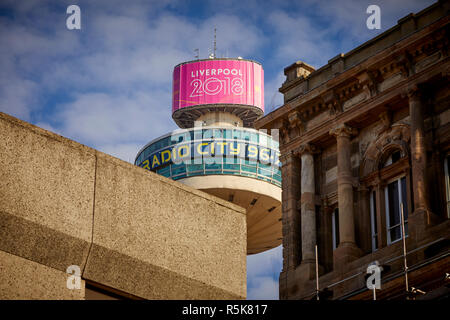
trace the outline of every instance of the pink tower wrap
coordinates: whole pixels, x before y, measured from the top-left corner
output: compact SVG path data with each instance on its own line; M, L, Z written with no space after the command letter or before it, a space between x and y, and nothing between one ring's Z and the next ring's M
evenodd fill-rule
M172 113L182 108L199 105L214 104L234 104L255 106L264 111L264 72L260 64L251 61L241 60L212 60L208 60L191 62L179 65L174 69L173 76L173 96Z

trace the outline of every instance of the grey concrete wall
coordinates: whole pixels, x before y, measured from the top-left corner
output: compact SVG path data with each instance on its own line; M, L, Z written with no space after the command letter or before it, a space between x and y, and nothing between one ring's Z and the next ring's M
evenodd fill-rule
M0 112L0 280L0 299L52 298L73 299L84 298L84 280L82 292L75 293L65 287L67 277L66 270L69 265L79 265L82 271L82 278L135 296L150 299L241 299L246 297L246 218L244 209L225 201L163 177L7 115ZM29 280L34 266L43 272L33 275L37 281ZM12 274L15 281L4 281Z

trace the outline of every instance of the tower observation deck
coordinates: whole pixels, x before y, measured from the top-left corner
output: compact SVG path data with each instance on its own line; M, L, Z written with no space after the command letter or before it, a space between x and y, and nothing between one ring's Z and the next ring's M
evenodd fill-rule
M135 160L135 164L144 168L234 203L246 209L247 215L247 254L254 254L273 248L281 244L281 178L278 138L277 132L270 132L258 131L252 128L254 121L264 114L264 73L261 64L252 60L223 58L214 58L181 63L174 68L173 77L172 117L180 128L150 142L139 151Z

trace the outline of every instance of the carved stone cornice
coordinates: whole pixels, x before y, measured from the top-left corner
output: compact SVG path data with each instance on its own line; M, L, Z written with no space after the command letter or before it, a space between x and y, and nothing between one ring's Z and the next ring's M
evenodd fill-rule
M287 114L287 119L283 119L279 127L280 139L280 145L284 145L290 142L300 136L304 132L305 128L305 124L301 116L299 111L295 110Z
M329 131L329 134L335 136L336 138L341 137L346 137L350 138L352 136L357 134L358 132L356 128L353 128L345 124L342 124L334 128Z
M327 107L329 109L330 115L333 115L337 113L342 112L342 104L339 98L334 90L332 90L325 92L321 97L323 102Z
M363 89L368 91L370 97L376 96L378 92L378 84L382 82L381 72L377 69L367 69L366 71L357 76L359 83L359 84L363 86Z
M331 213L330 209L334 207L337 202L337 191L335 191L329 194L323 195L322 195L321 199L325 210L329 211L329 213Z
M295 160L296 160L297 156L293 151L289 151L285 153L283 153L281 154L279 158L279 159L283 166L288 164Z
M444 57L448 57L448 52L450 33L450 27L446 27L437 31L431 35L432 42L435 47L440 50Z
M305 126L304 127L304 122L300 114L300 112L296 111L294 111L288 114L289 128L292 129L298 129L299 131L299 133L303 131Z
M390 110L386 110L379 114L379 116L380 120L383 126L382 127L381 131L384 131L390 128L392 123L392 112L388 111Z
M409 100L420 100L422 96L422 92L417 85L413 85L415 86L408 87L405 93Z
M274 128L278 129L279 131L280 146L284 145L290 142L289 133L289 122L285 119L278 119L274 124Z
M409 53L405 51L401 54L396 56L395 61L396 59L396 65L399 69L401 73L405 78L408 77L413 74L414 70L413 69L414 62L413 64L413 59Z

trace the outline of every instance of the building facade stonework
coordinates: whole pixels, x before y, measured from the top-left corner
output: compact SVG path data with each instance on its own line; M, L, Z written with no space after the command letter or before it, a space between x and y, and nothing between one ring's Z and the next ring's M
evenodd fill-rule
M299 60L285 69L286 80L279 89L284 96L284 105L256 122L256 127L262 129L279 129L282 170L282 204L283 268L279 279L280 299L310 299L316 297L316 244L318 249L319 297L334 299L372 299L372 292L366 288L367 266L377 260L384 268L381 287L376 294L381 299L411 298L422 299L449 296L449 283L445 273L450 273L450 182L449 178L450 152L450 92L449 87L450 61L448 56L449 38L449 1L440 1L418 13L409 15L399 20L397 25L346 54L339 54L318 70ZM408 275L408 293L405 288L402 231L402 210L405 223Z

